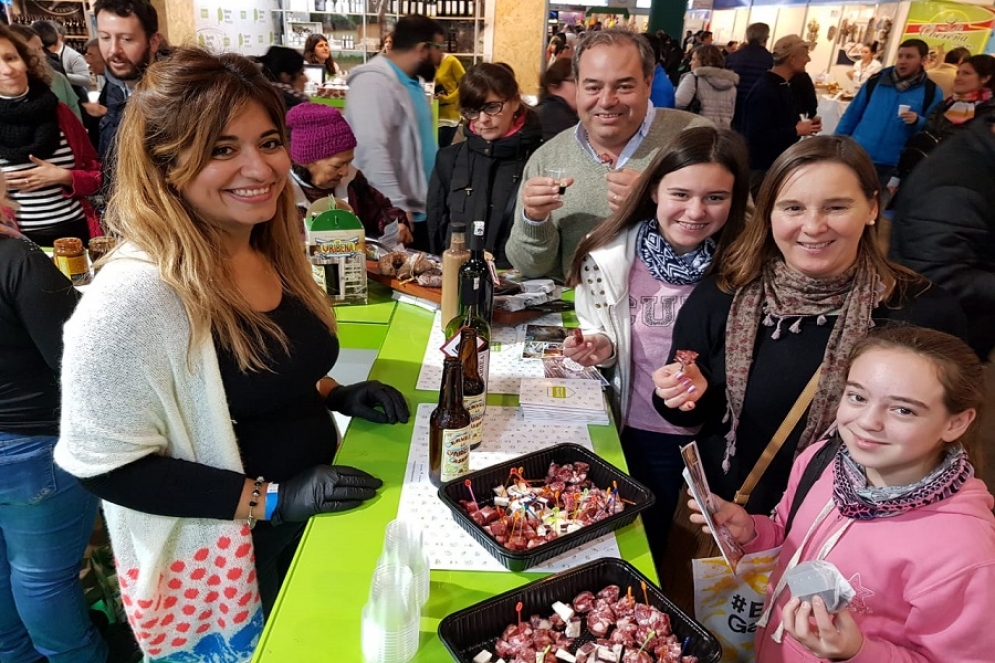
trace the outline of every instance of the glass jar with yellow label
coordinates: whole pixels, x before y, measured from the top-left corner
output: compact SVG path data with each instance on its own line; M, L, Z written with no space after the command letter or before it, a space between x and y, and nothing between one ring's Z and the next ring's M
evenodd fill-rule
M56 239L53 244L55 263L62 273L76 285L84 284L88 281L89 267L82 241L78 238L72 237Z

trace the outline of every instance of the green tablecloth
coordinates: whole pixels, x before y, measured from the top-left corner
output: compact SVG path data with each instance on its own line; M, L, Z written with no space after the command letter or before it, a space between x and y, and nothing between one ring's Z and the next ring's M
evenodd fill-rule
M388 427L354 419L343 441L336 462L360 467L381 478L385 485L377 499L354 511L312 518L253 660L257 663L298 663L334 661L361 663L360 612L367 600L370 580L381 550L386 524L396 516L405 470L413 423ZM536 579L543 574L500 572L432 571L431 596L422 613L420 648L414 661L440 663L450 660L436 633L439 621L450 613ZM370 377L392 384L406 394L413 412L419 403L437 401L437 393L414 389L433 317L431 312L405 304L397 304L389 318L389 325ZM633 524L617 532L621 556L655 581L656 575L640 518ZM593 425L590 429L595 451L608 461L622 468L626 467L615 429ZM491 405L517 405L517 396L493 395L487 399ZM385 325L354 323L347 326L368 329L371 334ZM354 321L362 316L362 307L353 307L349 314ZM382 311L373 311L373 319L382 319ZM336 309L341 321L345 309Z
M342 98L337 98L317 96L310 96L311 102L327 105L337 108L344 111L346 99ZM439 107L438 100L433 98L430 103L432 112L433 123L437 128L439 117Z

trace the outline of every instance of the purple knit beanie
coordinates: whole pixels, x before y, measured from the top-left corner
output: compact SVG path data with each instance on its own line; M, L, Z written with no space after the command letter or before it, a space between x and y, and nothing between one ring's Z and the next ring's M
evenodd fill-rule
M347 122L338 109L322 104L308 102L299 104L290 109L286 117L287 125L290 130L290 152L292 161L300 165L307 165L355 148L358 142Z

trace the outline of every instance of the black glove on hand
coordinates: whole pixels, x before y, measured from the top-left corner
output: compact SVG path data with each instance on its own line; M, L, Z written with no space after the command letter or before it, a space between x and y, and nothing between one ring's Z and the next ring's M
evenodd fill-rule
M286 522L302 522L317 514L347 510L360 506L364 501L375 497L377 489L383 485L382 481L363 471L349 466L317 465L279 484L277 505L270 521L274 527Z
M326 405L330 409L352 417L359 417L375 423L408 423L409 411L403 395L395 388L375 380L335 387L326 398ZM383 412L376 410L376 406L382 407Z

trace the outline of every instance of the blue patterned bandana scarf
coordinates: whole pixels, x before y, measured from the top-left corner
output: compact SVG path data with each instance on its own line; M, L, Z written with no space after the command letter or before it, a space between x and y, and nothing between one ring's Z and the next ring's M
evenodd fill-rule
M947 452L939 466L918 482L905 486L874 487L868 484L864 468L852 459L845 444L841 444L834 463L834 501L842 516L859 520L865 520L897 516L919 507L935 503L956 493L962 485L974 475L974 469L961 445L953 445Z
M683 255L678 255L667 241L659 232L659 224L655 218L644 221L639 228L636 244L638 256L656 280L675 285L695 285L702 279L712 261L716 244L710 236L698 248Z

